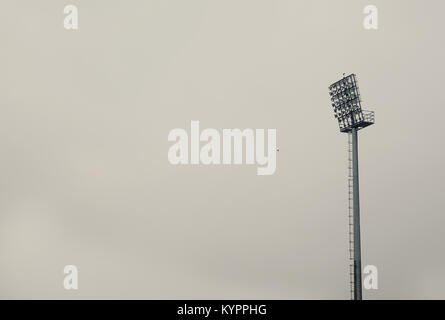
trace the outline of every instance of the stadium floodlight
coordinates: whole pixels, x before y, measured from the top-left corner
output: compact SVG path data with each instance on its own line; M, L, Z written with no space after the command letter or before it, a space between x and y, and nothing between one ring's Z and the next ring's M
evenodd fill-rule
M350 274L351 292L355 300L362 300L361 255L360 226L359 183L358 160L358 130L374 124L374 112L362 110L360 92L357 83L357 78L355 73L345 77L329 86L329 92L331 99L331 104L341 132L348 133L349 153L349 245L350 259L354 261L350 269Z
M333 108L335 117L338 121L341 132L351 132L353 128L361 129L374 123L374 113L369 111L362 110L359 89L357 83L357 78L355 74L348 75L350 76L345 77L329 86L329 91L331 98L331 104Z

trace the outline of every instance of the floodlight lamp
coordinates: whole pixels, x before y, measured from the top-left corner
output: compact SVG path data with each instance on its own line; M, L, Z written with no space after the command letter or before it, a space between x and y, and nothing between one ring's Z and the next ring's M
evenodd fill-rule
M364 116L361 106L360 94L355 74L343 77L343 78L329 86L329 92L331 101L331 105L334 111L334 116L338 121L341 132L350 132L354 127L359 129L374 123L373 113L369 116Z

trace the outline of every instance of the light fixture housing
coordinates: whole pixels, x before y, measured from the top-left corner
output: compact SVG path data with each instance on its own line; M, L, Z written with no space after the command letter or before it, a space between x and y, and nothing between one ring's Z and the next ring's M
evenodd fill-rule
M374 124L374 112L362 110L360 94L359 88L357 82L357 78L355 74L348 75L350 76L345 76L340 80L334 83L329 86L329 92L331 99L331 106L333 107L334 115L338 122L339 126L341 132L350 132L354 128L360 129L368 126Z

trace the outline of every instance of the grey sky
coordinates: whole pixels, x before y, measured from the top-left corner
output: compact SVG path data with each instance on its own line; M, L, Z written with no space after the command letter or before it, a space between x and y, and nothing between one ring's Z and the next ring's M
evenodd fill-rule
M357 73L364 107L376 111L376 124L359 134L363 265L375 264L379 271L379 291L364 291L364 298L445 298L445 250L443 181L445 100L442 86L445 75L443 33L444 1L359 0L337 1L256 0L60 1L3 0L0 5L0 111L0 298L177 298L348 299L347 204L347 136L340 133L330 107L328 86L344 73ZM256 166L171 166L167 160L168 132L174 128L189 128L191 120L199 120L202 128L276 128L279 151L275 176L256 176ZM72 3L79 7L79 31L68 31L63 28L63 6ZM379 30L369 32L362 27L363 8L371 3L379 8ZM79 290L74 292L63 289L63 266L74 263L79 269Z

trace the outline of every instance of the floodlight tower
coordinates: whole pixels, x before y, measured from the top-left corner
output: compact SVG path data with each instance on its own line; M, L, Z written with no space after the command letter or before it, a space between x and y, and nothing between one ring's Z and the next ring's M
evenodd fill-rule
M358 160L358 131L370 125L374 124L374 112L362 110L359 89L357 83L357 78L355 73L345 77L329 86L329 91L334 112L335 117L338 121L341 132L348 133L349 171L349 246L350 259L354 261L350 268L350 274L351 294L354 300L362 300L361 254L360 229L359 181Z

